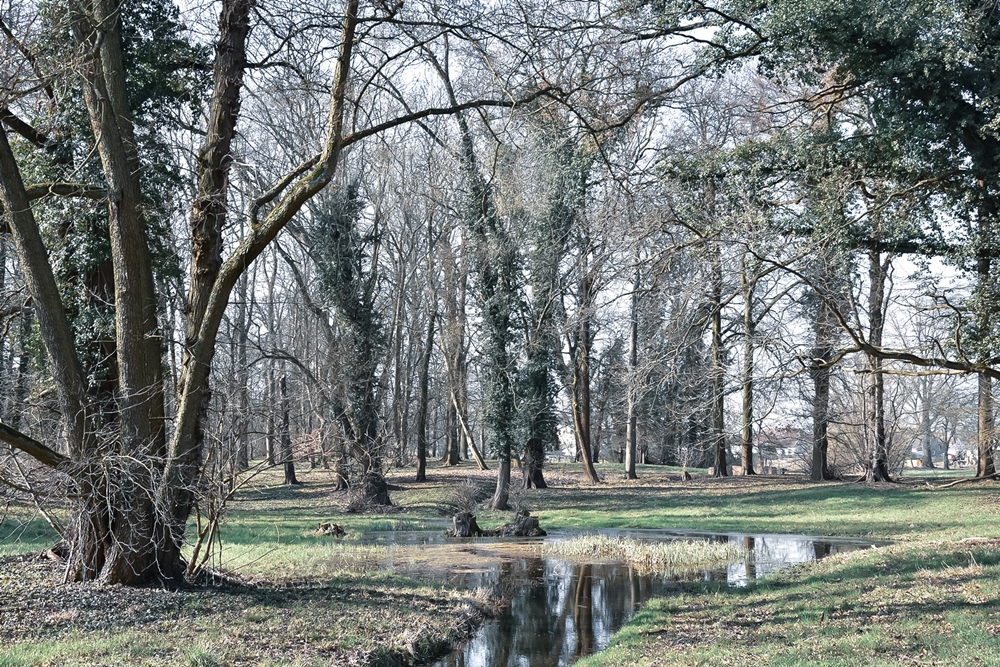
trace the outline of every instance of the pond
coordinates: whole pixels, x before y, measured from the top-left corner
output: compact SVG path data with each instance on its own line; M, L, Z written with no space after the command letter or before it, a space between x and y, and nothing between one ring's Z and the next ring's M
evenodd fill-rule
M680 587L684 581L720 581L737 587L782 568L870 546L874 543L858 539L766 534L717 534L699 531L616 529L585 532L648 541L679 540L729 541L744 548L748 558L714 569L690 570L663 575L641 574L624 563L607 562L579 563L544 554L543 543L578 537L579 531L556 532L540 539L487 538L472 540L455 540L419 532L369 534L364 540L390 546L386 568L466 587L488 587L507 598L510 603L495 620L484 625L470 641L436 663L434 667L558 667L605 648L613 635L650 598Z

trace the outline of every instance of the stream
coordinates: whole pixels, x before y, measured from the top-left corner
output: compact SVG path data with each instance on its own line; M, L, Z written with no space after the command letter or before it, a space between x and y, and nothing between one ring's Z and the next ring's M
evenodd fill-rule
M738 588L782 568L874 545L870 540L773 534L720 534L701 531L610 529L585 532L647 541L688 540L730 541L744 548L751 557L713 569L697 569L663 575L640 574L624 563L610 562L579 563L543 554L543 542L564 540L584 534L579 531L560 531L538 539L492 538L457 540L423 531L371 533L363 541L390 547L385 568L468 588L487 587L509 599L510 603L496 618L479 629L472 639L436 663L434 667L559 667L606 648L613 634L650 598L679 588L684 581L719 581Z

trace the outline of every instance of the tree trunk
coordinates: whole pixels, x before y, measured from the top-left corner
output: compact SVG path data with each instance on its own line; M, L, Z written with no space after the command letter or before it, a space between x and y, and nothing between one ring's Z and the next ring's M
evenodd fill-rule
M638 377L638 318L639 292L641 277L638 256L636 256L636 263L631 300L630 317L627 386L627 412L625 469L626 479L637 479L636 465L637 449L637 423L636 408Z
M976 477L987 477L996 474L994 455L995 429L993 397L992 392L992 379L984 374L979 374L978 379L978 441L979 449L977 463Z
M392 420L393 436L396 447L396 461L401 466L405 458L406 444L403 437L403 426L405 418L405 402L403 398L403 381L404 373L402 359L403 335L403 299L404 281L402 277L402 271L398 271L396 278L396 292L390 329L392 335L393 380L392 403ZM418 464L418 481L422 481L420 477L420 469ZM418 441L418 451L420 446Z
M545 453L544 445L539 438L530 438L527 442L525 448L525 454L522 464L522 487L526 489L533 487L539 489L548 488L543 475L543 465Z
M580 274L578 285L578 320L571 335L570 348L572 367L571 398L571 406L578 449L585 475L592 484L601 483L592 459L591 426L591 397L590 356L592 345L591 334L592 280L589 267L590 240L586 237L582 243Z
M887 438L885 428L885 389L881 358L874 355L868 355L869 389L869 422L867 431L869 446L869 465L866 477L867 482L892 482L888 468ZM884 328L884 287L892 254L888 254L883 263L882 254L878 249L869 252L869 277L870 281L869 310L870 329L869 334L869 344L881 348Z
M996 473L994 457L995 436L994 409L992 391L992 379L980 373L978 383L978 453L976 477L990 476ZM996 215L993 205L982 204L979 209L978 231L979 241L977 264L978 290L982 291L984 298L993 279L991 275L992 265L991 253L994 234L992 227ZM994 302L992 297L980 300L986 302L979 306L979 311L975 313L978 328L984 336L993 329L996 316L991 307ZM980 181L979 186L985 190L985 183ZM981 357L990 356L986 352L981 352Z
M427 431L427 421L429 406L429 374L430 360L433 350L433 346L436 315L436 309L432 308L429 313L424 349L420 361L417 418L417 463L416 482L426 481L426 467L428 442ZM430 294L429 298L434 299L436 295Z
M466 303L465 297L468 278L464 263L457 259L452 245L448 242L443 245L445 251L443 269L445 285L444 303L446 324L441 336L447 371L449 398L447 412L447 423L445 465L452 466L460 464L462 453L468 458L468 439L466 435L467 414L466 405L467 368L465 349Z
M923 448L922 467L932 469L935 467L932 454L932 434L930 414L931 405L930 404L930 382L929 378L925 376L920 379L921 422L920 432ZM944 465L947 466L947 451L944 455L945 462Z
M554 433L554 416L551 409L551 399L549 365L549 354L545 333L539 330L544 324L535 326L535 331L528 334L525 374L526 395L523 400L521 409L527 423L527 435L522 462L522 488L547 488L543 473L547 439Z
M829 348L817 347L813 349L813 365L810 369L810 375L813 381L812 420L813 431L810 476L811 481L822 481L830 479L828 460L828 450L829 440L828 435L831 368L821 365L828 362L832 356L832 352Z
M511 460L509 455L505 457L501 457L498 463L498 471L495 492L491 502L491 508L495 510L504 510L508 509L509 492L511 477Z
M265 441L265 458L268 466L274 466L278 459L278 436L275 417L275 407L278 395L277 385L273 366L274 360L268 360L266 373L267 381L267 403L265 407L266 412Z
M585 319L580 323L575 343L570 347L573 358L573 375L571 387L571 403L578 454L582 463L585 474L591 483L598 484L600 480L591 458L591 424L589 349L589 322Z
M280 439L281 447L281 457L284 473L284 485L288 486L299 484L295 471L290 428L290 404L287 387L287 375L283 369L279 379L280 395L281 425Z
M497 211L493 188L480 172L477 164L474 140L467 121L460 112L456 117L460 133L462 166L466 180L468 205L465 221L473 248L478 297L482 313L485 343L485 421L489 424L494 439L493 448L499 461L496 492L493 501L493 509L506 509L510 475L510 466L513 447L516 410L512 378L516 373L516 362L509 349L512 337L512 311L517 302L517 249ZM439 69L451 103L456 105L457 101L447 70Z
M717 240L713 245L712 266L712 320L711 366L712 380L712 397L711 416L713 451L713 477L724 477L729 475L727 447L724 418L724 376L722 328L722 278L721 252Z
M832 370L829 365L833 361L835 337L838 325L831 305L828 301L830 294L819 293L814 295L816 302L816 310L813 324L814 336L814 346L810 354L811 358L809 374L813 382L812 413L812 451L810 471L810 478L814 481L824 481L832 478L829 467L828 459L830 411L830 395Z
M452 402L449 401L446 408L445 415L445 449L442 461L446 466L452 466L457 465L460 461L460 432L457 411Z
M169 503L157 505L151 496L165 488L157 478L157 465L147 466L147 461L161 459L166 455L166 440L162 368L162 342L157 319L157 301L148 244L138 157L127 97L120 39L118 5L107 0L94 0L91 6L71 5L73 36L86 52L81 66L83 95L107 187L109 236L114 279L116 361L118 368L118 447L128 455L127 463L114 470L98 471L103 462L90 459L90 470L80 482L86 496L76 522L78 538L76 576L85 579L95 574L102 582L132 584L180 580L185 570L180 553L180 535L184 528L175 520L179 504L187 517L187 489L171 489Z
M236 375L238 402L236 455L235 464L238 471L246 470L249 466L250 454L249 428L250 412L248 349L248 339L247 324L249 320L248 287L247 275L245 273L240 280L238 291L237 318L234 334L237 338Z
M755 331L756 323L753 316L753 304L755 283L748 274L745 256L741 274L741 284L744 302L743 317L743 345L741 433L741 459L742 475L755 475L753 451L754 444L753 431L754 381L754 363Z

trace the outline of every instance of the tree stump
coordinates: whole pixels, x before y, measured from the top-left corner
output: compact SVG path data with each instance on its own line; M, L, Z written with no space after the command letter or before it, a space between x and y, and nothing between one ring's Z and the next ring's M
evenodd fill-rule
M315 532L321 535L331 535L337 537L342 537L346 535L345 530L340 525L333 523L325 522L319 524L319 525Z
M545 536L546 532L540 528L539 523L537 518L531 517L529 512L523 510L516 515L514 521L504 526L497 531L498 535L504 536L527 537L536 537Z
M685 471L682 472L681 479L683 481L689 481L693 478L692 477L689 472L685 470Z
M469 512L461 512L453 516L453 528L452 535L456 537L478 537L484 534L482 530L478 526L475 515Z

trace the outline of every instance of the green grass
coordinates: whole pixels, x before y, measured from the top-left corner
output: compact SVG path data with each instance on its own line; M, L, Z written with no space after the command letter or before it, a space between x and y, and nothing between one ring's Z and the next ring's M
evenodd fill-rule
M841 482L811 483L798 476L712 479L699 470L691 482L680 482L678 469L640 465L638 481L625 481L622 465L601 464L597 467L605 482L598 487L578 483L579 465L557 464L548 467L547 474L560 482L555 489L522 491L520 501L539 518L543 529L590 529L597 527L691 529L725 532L747 532L880 537L901 540L929 537L940 539L990 535L1000 537L1000 526L997 521L996 484L959 485L948 489L935 489L937 478L921 480L919 485L908 484L871 486ZM413 486L413 490L399 495L406 503L440 491ZM500 519L487 511L479 513L487 525Z
M50 548L59 538L46 520L32 507L20 505L10 505L0 522L0 557L24 553L37 552ZM56 512L61 520L67 518L68 512Z
M617 635L611 648L581 665L808 664L998 664L993 655L1000 644L1000 538L1000 484L979 482L939 488L967 471L907 471L903 484L874 487L848 483L813 484L794 476L713 480L697 469L691 482L680 482L681 469L641 466L639 481L625 481L621 465L598 464L605 482L597 487L582 483L579 465L555 464L545 470L552 489L514 492L511 502L539 517L543 529L652 528L881 537L894 541L891 546L839 556L759 581L744 591L695 584L684 593L653 601ZM401 511L363 515L343 513L347 497L332 490L332 475L322 470L298 470L304 487L283 488L278 470L251 479L229 505L221 533L223 552L216 565L258 583L248 588L173 592L54 586L56 571L43 563L0 567L0 665L65 665L394 664L437 654L467 633L489 604L480 592L456 592L377 570L386 547L360 544L358 535L375 530L420 530L442 532L449 526L455 487L464 480L488 494L494 475L466 463L456 468L430 467L428 483L411 483L412 469L397 471L389 481L404 488L391 493ZM56 537L33 508L12 506L0 528L0 555L41 551ZM348 530L346 539L315 534L316 525L331 520ZM479 510L479 525L489 528L507 522L511 514ZM394 548L395 562L419 557L419 548ZM977 544L959 541L972 536L993 540Z
M900 544L837 556L770 577L744 590L704 585L683 594L654 600L615 636L610 648L577 664L581 667L651 665L897 665L901 664L1000 665L1000 540L977 543Z

